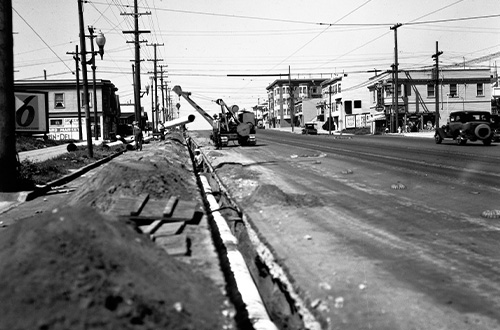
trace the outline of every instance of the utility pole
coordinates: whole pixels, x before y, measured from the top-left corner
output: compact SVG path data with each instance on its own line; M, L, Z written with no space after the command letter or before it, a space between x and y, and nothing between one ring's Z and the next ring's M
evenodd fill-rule
M150 33L150 30L139 30L138 18L142 15L150 15L150 12L142 13L138 13L138 1L134 0L134 13L121 13L121 15L130 15L134 16L134 31L121 31L125 34L134 34L136 39L132 42L135 44L135 63L134 86L135 112L135 119L140 127L144 129L141 117L141 105L140 98L141 100L140 91L141 86L140 75L140 46L139 35L142 33Z
M289 68L289 72L288 76L289 84L289 88L290 104L289 109L291 121L291 124L292 132L294 132L294 89L291 82L291 74L290 65Z
M332 109L332 103L331 99L332 91L332 87L330 83L329 88L329 116L328 120L329 124L329 135L331 135L331 125L332 117L331 113Z
M82 69L82 74L84 94L84 102L86 121L86 127L87 145L89 158L93 158L93 150L92 137L90 117L89 104L88 80L86 60L86 53L87 55L86 46L83 13L83 6L82 2L85 0L78 0L79 22L80 45L81 49Z
M74 61L75 59L76 69L76 80L77 100L78 120L79 140L83 140L82 124L81 117L81 102L80 93L79 72L79 61L80 61L78 49L78 45L76 45L74 54L73 52L67 52L67 54L75 55L73 57Z
M163 114L163 121L168 121L168 117L167 115L168 111L166 111L165 104L164 89L168 87L168 83L165 87L164 84L163 74L169 72L163 70L164 67L168 67L168 65L160 65L160 73L161 91L162 104Z
M154 48L154 59L148 59L148 61L153 61L154 63L154 69L153 73L154 75L154 113L152 114L153 120L153 133L155 130L155 121L157 127L158 125L158 110L157 83L157 62L159 61L163 61L162 59L158 59L157 56L157 46L163 46L163 44L159 44L155 43L153 44L147 44L147 46L153 46ZM156 121L154 119L156 114ZM150 87L153 88L153 86Z
M399 111L399 104L398 106L399 98L399 87L398 76L399 72L398 67L398 54L397 33L397 29L403 25L399 23L389 28L394 31L395 44L394 51L395 60L394 63L394 82L395 86L394 90L395 100L395 131L399 125L398 115Z
M11 0L0 1L0 98L0 191L14 191L16 188L16 182L18 177L15 126L15 106L14 83L12 19L12 4Z
M435 128L439 127L439 121L440 117L439 108L439 56L444 53L443 52L438 50L438 41L436 41L436 52L432 57L435 61L435 114Z

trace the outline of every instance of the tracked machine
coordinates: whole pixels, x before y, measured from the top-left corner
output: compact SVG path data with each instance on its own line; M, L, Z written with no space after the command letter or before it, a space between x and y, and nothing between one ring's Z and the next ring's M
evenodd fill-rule
M237 141L239 145L244 146L256 144L255 114L249 111L240 111L236 104L229 108L221 98L215 102L221 107L220 136L222 146L228 146L229 141ZM183 97L191 106L197 110L212 127L214 123L214 118L204 110L195 102L190 97L191 93L182 91L181 87L177 85L172 89L176 94Z

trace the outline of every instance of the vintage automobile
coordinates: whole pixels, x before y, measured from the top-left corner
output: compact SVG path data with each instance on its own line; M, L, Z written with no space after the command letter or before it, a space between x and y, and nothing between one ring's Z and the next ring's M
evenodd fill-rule
M302 134L306 134L307 135L309 134L314 135L318 134L318 130L316 128L316 124L314 123L305 123L304 127L302 130Z
M486 111L458 111L450 113L450 115L447 124L436 129L435 134L435 140L436 144L440 144L445 138L455 139L458 145L465 145L468 140L473 141L481 140L484 145L490 145L493 139L493 132L491 118L491 114Z

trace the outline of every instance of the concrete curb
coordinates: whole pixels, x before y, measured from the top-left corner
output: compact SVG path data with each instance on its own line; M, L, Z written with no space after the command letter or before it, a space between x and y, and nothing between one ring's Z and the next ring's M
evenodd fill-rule
M248 317L255 330L278 330L275 324L271 321L261 297L243 257L237 248L238 240L232 233L226 221L219 211L219 205L215 197L213 196L211 187L206 177L200 175L200 180L203 186L204 192L211 209L213 218L218 230L222 242L227 252L227 258L238 290L241 295L242 299L246 306Z

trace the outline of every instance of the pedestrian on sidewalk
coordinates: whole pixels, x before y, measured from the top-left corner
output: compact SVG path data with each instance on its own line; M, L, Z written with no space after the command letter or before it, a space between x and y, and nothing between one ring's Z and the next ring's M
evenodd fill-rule
M133 131L135 142L136 151L142 151L143 135L142 129L140 127L136 121L134 121L133 124Z

